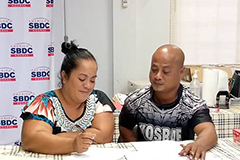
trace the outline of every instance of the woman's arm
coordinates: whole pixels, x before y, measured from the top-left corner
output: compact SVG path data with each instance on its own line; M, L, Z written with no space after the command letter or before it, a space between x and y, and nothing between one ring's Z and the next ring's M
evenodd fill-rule
M91 128L86 129L86 132L88 132L92 133L96 135L95 140L98 143L108 143L112 142L114 130L114 120L113 113L111 112L104 112L96 114L95 113L94 119L93 119Z
M48 154L68 154L72 152L77 152L81 153L82 152L87 151L95 135L90 133L77 134L75 137L63 137L55 135L52 134L52 127L44 121L30 119L28 120L24 120L23 124L22 133L22 141L23 149L34 152Z
M103 112L101 113L95 114L94 119L92 122L92 124L91 128L86 129L84 133L92 133L96 135L97 136L93 139L97 142L95 143L107 143L112 142L113 135L114 131L114 122L113 113L109 112ZM76 135L81 134L83 133L79 131L77 132L63 132L56 135L62 137L74 138Z

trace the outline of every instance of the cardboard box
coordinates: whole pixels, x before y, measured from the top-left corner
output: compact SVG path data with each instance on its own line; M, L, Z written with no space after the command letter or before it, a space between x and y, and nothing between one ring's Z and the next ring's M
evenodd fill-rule
M230 66L223 66L209 65L205 66L207 65L185 65L185 71L182 77L182 80L187 82L191 82L192 81L192 77L194 73L195 70L199 70L198 71L197 73L199 82L202 82L203 78L203 70L204 68L215 69L220 69L227 72L230 79L231 77L232 79L232 67Z
M238 129L233 129L233 134L234 142L239 142L240 144L240 128Z

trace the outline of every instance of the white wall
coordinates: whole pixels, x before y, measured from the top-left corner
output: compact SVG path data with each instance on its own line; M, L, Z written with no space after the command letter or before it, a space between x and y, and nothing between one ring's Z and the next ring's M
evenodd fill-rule
M64 40L64 4L64 0L58 0L53 2L55 6L52 8L54 9L53 14L53 26L54 41L53 39L54 45L54 61L52 61L52 66L54 70L54 75L50 78L54 79L54 84L51 84L51 88L53 89L58 88L57 84L61 81L60 80L58 77L60 69L63 59L64 55L61 51L61 45Z
M130 79L148 79L148 75L150 64L151 56L157 47L161 45L169 42L170 4L169 0L153 0L149 1L143 0L128 0L128 8L124 9L122 7L122 0L66 0L67 34L70 40L76 39L79 45L88 49L94 54L99 64L99 68L96 88L102 89L104 91L111 97L117 92L126 93L127 91L127 81ZM56 35L55 44L60 46L60 45L63 40L63 25L60 21L58 31L59 35ZM55 64L55 68L59 73L60 65L62 61L63 54L57 54L56 59L60 62ZM60 48L56 47L56 52L60 52ZM54 3L63 3L63 0L61 0ZM62 16L61 9L59 9L60 16Z
M114 60L113 58L114 66L114 93L128 93L127 84L128 80L136 79L145 81L148 80L148 75L150 66L151 56L154 51L160 46L164 44L169 43L170 23L170 0L153 0L149 1L143 0L128 0L128 7L124 9L122 6L122 0L113 0L113 42Z
M113 60L112 47L112 0L66 0L66 9L67 35L69 36L69 40L76 40L77 44L81 47L88 49L96 58L98 63L98 77L96 81L96 88L100 89L104 91L111 97L113 96L113 69L112 58Z

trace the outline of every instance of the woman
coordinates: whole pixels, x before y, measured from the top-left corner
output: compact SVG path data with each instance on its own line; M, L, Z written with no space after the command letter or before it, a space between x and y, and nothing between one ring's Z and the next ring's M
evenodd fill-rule
M87 151L89 147L93 142L100 143L104 143L111 142L112 140L114 129L114 121L112 112L114 111L115 107L106 95L106 94L98 90L94 90L96 77L97 77L97 63L93 55L87 49L78 48L72 41L71 43L62 43L62 51L65 55L61 68L61 88L41 94L29 102L23 109L21 117L24 121L22 131L22 144L24 149L29 151L48 154L67 154L73 152L81 153Z

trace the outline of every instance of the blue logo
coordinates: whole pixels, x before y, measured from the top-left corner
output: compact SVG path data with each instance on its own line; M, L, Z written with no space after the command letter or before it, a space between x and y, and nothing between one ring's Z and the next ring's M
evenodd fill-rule
M44 67L43 65L43 67L39 67L31 70L31 81L37 81L46 80L50 80L50 71L48 67Z
M53 7L54 5L54 0L46 0L46 7Z
M31 100L35 97L33 92L27 91L20 91L20 92L13 94L13 105L26 105L28 102L29 101Z
M0 129L7 129L18 128L18 125L17 118L11 115L2 115L4 116L0 116Z
M31 3L30 0L8 0L8 7L31 7Z
M15 72L12 68L6 67L2 67L4 68L0 68L0 82L12 81L16 81Z
M21 146L22 146L22 144L21 140L15 140L14 145Z
M27 43L16 43L18 44L11 45L10 51L11 53L11 57L33 57L33 49L32 45L31 45Z
M53 41L50 45L49 44L47 49L48 51L48 56L54 56L54 50Z
M29 20L29 32L50 32L50 25L49 20L48 20L45 18L34 18L36 19Z
M7 18L0 18L0 32L13 32L13 24L11 20Z

